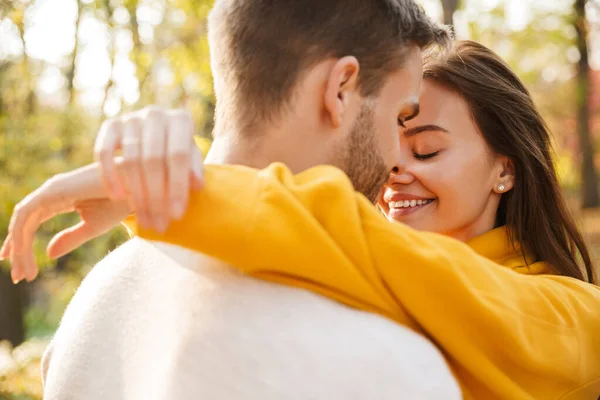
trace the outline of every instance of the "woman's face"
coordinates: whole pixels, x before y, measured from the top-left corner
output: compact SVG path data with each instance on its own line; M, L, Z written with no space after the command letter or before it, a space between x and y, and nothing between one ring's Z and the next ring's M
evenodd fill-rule
M468 240L493 228L501 194L513 188L513 164L504 156L495 155L488 146L472 118L468 105L460 96L431 80L425 80L420 100L421 112L417 117L405 123L406 127L399 130L401 155L397 165L392 171L388 181L381 192L378 204L390 220L404 223L416 229L444 234L463 241Z

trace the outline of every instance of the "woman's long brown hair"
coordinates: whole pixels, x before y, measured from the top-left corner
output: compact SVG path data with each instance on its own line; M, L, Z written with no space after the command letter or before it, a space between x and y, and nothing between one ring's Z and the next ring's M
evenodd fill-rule
M559 184L553 161L553 152L549 129L534 104L531 95L520 80L500 57L482 45L469 41L457 41L450 53L441 58L430 60L425 64L424 79L432 79L462 96L469 104L473 119L493 152L510 157L515 166L515 187L502 196L497 215L496 226L506 225L510 240L520 242L524 251L532 254L537 260L547 262L562 275L594 283L595 277L589 251L568 208Z

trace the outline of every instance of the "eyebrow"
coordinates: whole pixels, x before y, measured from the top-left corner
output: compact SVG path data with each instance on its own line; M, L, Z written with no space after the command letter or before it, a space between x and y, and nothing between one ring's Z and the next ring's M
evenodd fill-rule
M437 125L435 125L429 124L431 125L426 125L418 126L411 128L407 129L403 134L407 137L412 137L422 132L429 131L439 131L449 133L449 131Z

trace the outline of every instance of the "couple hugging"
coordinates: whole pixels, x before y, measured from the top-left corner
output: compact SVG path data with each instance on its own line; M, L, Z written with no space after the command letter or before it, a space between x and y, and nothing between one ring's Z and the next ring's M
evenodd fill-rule
M48 246L49 255L57 258L124 221L135 237L108 255L87 276L71 302L42 362L46 399L597 399L600 391L600 297L588 249L565 204L552 161L550 133L522 82L496 54L476 42L452 42L448 31L432 22L412 0L216 0L209 17L208 32L217 102L213 145L204 163L194 143L191 117L183 111L152 107L104 122L96 143L97 163L53 177L16 207L0 256L11 261L13 280L33 280L37 273L32 251L33 234L42 222L64 212L78 211L83 221L57 235Z

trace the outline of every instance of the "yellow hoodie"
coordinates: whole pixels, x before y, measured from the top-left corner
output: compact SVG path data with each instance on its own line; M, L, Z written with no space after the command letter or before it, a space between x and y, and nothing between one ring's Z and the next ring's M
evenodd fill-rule
M355 192L347 177L333 167L317 167L294 176L282 165L274 164L262 171L236 166L206 166L206 188L192 195L190 206L183 220L172 223L165 235L144 229L137 233L144 238L174 243L220 259L255 277L307 289L357 308L384 315L425 335L441 348L461 385L465 398L482 399L597 399L600 394L600 288L571 278L544 274L553 271L546 264L537 262L528 267L520 254L507 241L503 229L494 230L466 244L438 234L416 231L402 224L390 224L365 197Z

